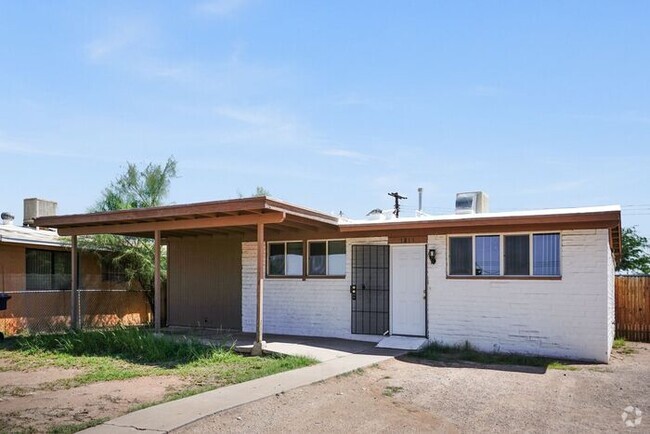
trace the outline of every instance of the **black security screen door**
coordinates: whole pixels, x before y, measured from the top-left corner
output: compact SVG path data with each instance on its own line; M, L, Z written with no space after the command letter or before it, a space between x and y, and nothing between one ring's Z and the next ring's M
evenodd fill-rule
M352 334L358 334L383 335L389 331L389 245L352 245L351 302Z

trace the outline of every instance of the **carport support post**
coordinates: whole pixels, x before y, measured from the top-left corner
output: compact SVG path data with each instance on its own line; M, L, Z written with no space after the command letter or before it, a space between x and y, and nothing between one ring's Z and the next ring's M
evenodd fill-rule
M264 235L264 223L258 223L257 226L257 304L256 327L256 337L251 352L252 355L261 355L264 346L263 335L263 299L264 273L265 246Z
M70 296L71 302L71 328L74 330L78 330L80 326L79 297L78 289L79 285L78 279L79 275L78 268L78 261L77 235L71 235L71 292Z
M161 282L160 269L161 257L160 259L161 251L161 235L160 230L155 230L154 233L154 315L155 331L160 333L162 320L161 315Z

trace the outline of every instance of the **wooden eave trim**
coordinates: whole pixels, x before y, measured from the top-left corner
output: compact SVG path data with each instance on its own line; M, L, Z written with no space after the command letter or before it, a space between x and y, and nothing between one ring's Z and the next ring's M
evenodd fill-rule
M279 212L284 212L288 215L303 219L307 221L312 222L317 224L320 223L325 224L332 227L338 227L338 218L330 216L324 214L320 214L306 210L300 210L295 207L289 206L290 207L278 206L267 206L266 209Z
M156 221L163 219L196 218L200 219L210 215L248 213L259 215L269 211L274 212L283 212L312 222L316 224L326 224L332 227L336 227L338 223L338 218L312 210L293 205L280 202L262 196L250 198L238 199L156 207L83 214L75 214L59 216L46 216L35 219L38 225L44 227L59 228L77 226L88 226L96 224L118 223L123 224L144 222L145 220Z
M283 222L286 217L284 213L275 212L258 215L258 214L185 220L164 221L145 223L112 224L74 227L66 227L59 229L59 235L81 235L104 234L132 234L152 232L156 230L165 231L170 231L199 229L222 228L237 226L254 225L259 223L268 224L279 223Z
M266 208L269 209L281 210L290 213L307 218L311 220L320 220L326 223L337 225L339 220L338 217L311 209L275 200L271 198L266 198Z
M205 202L192 204L172 205L157 207L143 208L84 214L75 214L60 216L50 216L40 217L35 219L40 227L58 227L78 225L103 224L117 221L124 222L146 219L159 219L169 217L173 218L187 216L255 210L261 210L265 208L266 202L266 197L256 197L254 198L236 199L220 201Z
M468 232L476 231L485 228L527 226L525 227L548 226L569 228L573 227L582 228L586 226L594 228L610 228L620 224L620 212L616 211L609 212L532 216L494 217L451 220L398 222L339 225L341 233L360 232L375 232L379 231L386 232L409 230L434 230L438 232L442 230L449 232L456 232L460 230Z

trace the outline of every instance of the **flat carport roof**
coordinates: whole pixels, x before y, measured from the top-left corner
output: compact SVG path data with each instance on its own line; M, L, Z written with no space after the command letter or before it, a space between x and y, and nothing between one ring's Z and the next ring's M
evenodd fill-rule
M338 230L338 218L334 216L291 204L264 196L256 197L157 207L82 214L40 217L36 219L35 224L42 227L57 228L60 235L118 234L145 237L153 237L155 231L160 231L167 237L190 235L241 235L255 237L257 224L264 224L267 231L272 234L302 231L331 231Z

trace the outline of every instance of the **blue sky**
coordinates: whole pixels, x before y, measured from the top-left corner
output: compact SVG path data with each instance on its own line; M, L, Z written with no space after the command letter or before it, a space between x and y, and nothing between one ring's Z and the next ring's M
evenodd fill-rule
M0 2L0 156L2 175L0 207L21 216L22 198L36 196L58 200L60 213L83 212L96 201L102 189L130 162L161 162L173 154L178 161L180 177L174 181L169 200L176 203L231 198L264 185L274 196L303 205L359 217L375 207L390 208L389 190L409 196L404 208L412 213L417 203L417 187L423 186L425 210L437 213L452 211L455 192L482 189L489 193L494 211L608 204L624 205L623 225L638 225L641 232L650 236L650 30L650 2L430 2L217 0L192 2Z

